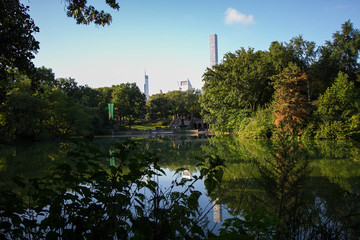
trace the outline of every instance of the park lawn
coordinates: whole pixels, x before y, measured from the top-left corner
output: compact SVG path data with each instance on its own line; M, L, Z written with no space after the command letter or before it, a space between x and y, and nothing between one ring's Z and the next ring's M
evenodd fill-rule
M157 127L166 128L166 126L162 126L162 122L158 122L156 123L150 123L138 125L132 125L131 128L132 130L143 131L154 129Z

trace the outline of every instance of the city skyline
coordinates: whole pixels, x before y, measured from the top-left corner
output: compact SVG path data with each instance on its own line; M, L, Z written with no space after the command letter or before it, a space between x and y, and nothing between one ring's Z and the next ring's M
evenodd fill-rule
M149 95L158 93L161 89L165 92L178 89L177 82L190 78L193 88L199 89L203 86L202 77L209 64L209 33L216 33L218 37L218 60L220 64L225 53L234 52L242 47L267 51L272 41L289 42L291 38L302 35L305 40L314 41L319 47L332 38L332 34L340 30L343 23L350 19L356 29L360 29L360 2L355 0L304 1L298 2L291 2L283 0L272 2L261 0L255 4L248 0L239 2L235 0L224 1L208 0L173 2L162 0L154 2L136 0L132 1L121 0L119 11L110 10L103 0L94 1L94 7L111 12L113 19L111 25L107 27L76 25L75 20L66 16L66 1L56 1L40 0L35 1L21 0L23 4L31 6L29 13L41 31L34 36L40 43L40 49L33 63L38 67L44 66L52 69L56 77L72 77L81 85L88 85L95 88L115 85L128 82L135 82L141 89L144 83L144 67L151 78L149 89Z

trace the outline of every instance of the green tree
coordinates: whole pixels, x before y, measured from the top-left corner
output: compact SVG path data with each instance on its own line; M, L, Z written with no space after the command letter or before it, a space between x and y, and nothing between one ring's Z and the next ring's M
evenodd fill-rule
M46 115L45 126L47 130L52 136L59 137L66 137L76 135L80 135L89 134L92 129L92 123L91 125L92 116L86 113L79 103L74 102L73 99L69 98L63 90L59 88L47 87L42 97L42 99L46 105L44 112Z
M37 32L39 32L39 28L35 26L35 24L28 13L29 8L20 3L19 0L9 0L5 1L0 1L0 104L5 100L6 93L8 90L8 83L12 77L7 70L16 68L21 72L33 76L35 69L34 64L31 62L39 48L39 42L35 40L33 35Z
M186 109L190 117L195 117L200 118L201 116L201 108L199 100L201 93L199 90L192 89L185 92L186 105Z
M341 25L341 30L333 34L332 41L327 41L325 45L319 48L319 59L312 66L313 70L312 73L315 86L316 95L323 94L327 88L331 86L337 76L339 71L346 73L349 77L349 81L355 81L360 73L360 64L359 60L360 48L360 34L359 30L354 28L354 27L350 20Z
M279 74L287 67L290 62L294 62L295 60L294 55L294 51L293 51L289 48L288 44L280 43L276 41L272 42L269 48L268 54L269 56L269 60L272 64L272 65L275 70L275 74Z
M147 114L146 117L149 120L157 120L166 121L170 120L171 116L171 103L169 99L170 98L167 98L165 94L161 93L150 96L149 100L146 103Z
M328 88L324 94L319 97L319 104L318 113L326 120L345 120L351 117L355 113L357 112L356 105L359 104L357 99L355 90L354 83L349 81L348 75L340 71L332 86Z
M187 115L186 104L185 93L181 91L177 90L176 91L172 91L165 94L166 98L170 101L171 109L171 116L178 117L185 116Z
M166 98L170 101L171 110L171 116L176 117L182 117L187 118L196 117L200 117L200 102L199 104L200 91L193 89L185 91L172 91L165 94Z
M4 122L2 127L9 133L14 137L24 139L33 139L37 136L42 134L42 127L41 122L45 117L43 112L44 104L39 97L38 97L25 88L29 86L27 84L19 88L14 88L8 92L6 100L4 104L3 114L2 112Z
M211 128L217 131L224 132L233 130L235 126L228 124L228 119L231 119L244 109L250 109L254 111L259 107L264 105L270 101L273 92L273 88L269 84L271 80L271 76L275 74L275 68L271 59L269 53L261 51L254 52L253 48L246 50L243 48L233 53L229 53L225 55L223 63L218 65L213 69L207 69L203 77L204 84L203 89L203 94L199 100L203 109L203 115L206 121L211 123Z
M331 58L336 62L338 62L339 71L346 73L349 77L349 81L356 81L356 75L360 73L360 65L359 61L360 47L360 33L358 29L354 29L353 24L348 20L342 25L341 30L333 34L333 38L332 42L327 42L327 46L332 50Z
M291 39L289 44L287 44L287 47L292 54L294 55L294 61L300 69L304 72L308 74L307 85L307 91L308 101L311 101L312 92L311 81L312 76L311 73L311 67L314 62L315 62L317 55L317 50L315 42L311 41L307 41L303 39L302 35L297 36L299 37L295 37Z
M114 104L115 109L115 113L119 116L120 123L124 124L126 120L130 128L134 121L139 118L144 116L145 112L145 108L146 98L144 94L140 90L135 83L124 83L119 85L113 86L112 97L112 101Z
M339 72L338 76L332 86L328 88L324 94L319 97L319 107L317 111L317 116L321 120L319 128L317 132L316 138L332 138L343 139L360 133L360 106L359 95L353 82L349 81L349 78L347 74Z

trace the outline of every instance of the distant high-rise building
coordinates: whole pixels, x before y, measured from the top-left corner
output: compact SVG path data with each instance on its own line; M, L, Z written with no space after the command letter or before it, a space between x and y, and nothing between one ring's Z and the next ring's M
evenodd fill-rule
M181 81L179 85L180 85L179 88L179 90L184 91L186 91L192 89L192 86L189 79L185 81Z
M146 69L145 72L145 80L144 89L144 93L146 97L146 100L149 100L149 88L148 75L146 73Z
M210 59L210 67L214 67L213 66L218 64L218 50L217 35L215 34L210 34L209 37L209 41Z

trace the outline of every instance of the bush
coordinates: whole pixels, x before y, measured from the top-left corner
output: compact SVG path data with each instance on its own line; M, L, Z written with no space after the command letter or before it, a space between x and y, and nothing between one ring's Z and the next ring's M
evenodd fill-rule
M338 140L347 139L350 137L349 130L347 124L341 121L327 121L320 124L319 128L316 132L315 138L318 139L336 139Z
M301 136L302 139L314 139L314 138L316 134L317 127L315 123L311 122L310 122L304 130L302 135Z
M246 138L260 139L264 139L271 138L273 130L275 129L275 125L274 125L272 120L273 116L272 111L269 107L264 109L258 109L256 112L254 117L251 117L243 119L239 125L237 129L237 133L243 137Z

